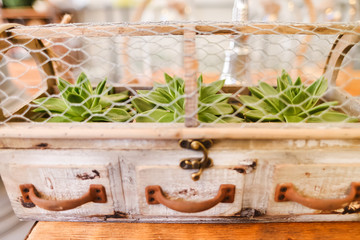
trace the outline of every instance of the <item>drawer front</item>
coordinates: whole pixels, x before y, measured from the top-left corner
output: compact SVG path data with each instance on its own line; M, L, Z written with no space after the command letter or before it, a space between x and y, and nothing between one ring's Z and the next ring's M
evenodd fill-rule
M275 167L273 180L267 214L272 215L297 214L307 214L322 213L326 214L331 213L352 213L347 211L350 209L354 210L359 209L360 205L358 205L360 188L360 163L321 163L317 164L280 164Z
M241 210L244 184L244 174L240 174L226 167L217 166L204 171L199 181L193 181L190 177L191 172L182 170L178 167L158 166L140 166L136 168L138 183L139 208L142 215L175 216L181 215L206 216L224 216L233 215ZM167 206L163 204L150 204L147 200L145 189L149 186L160 186L165 197L172 201L182 201L180 208L184 208L193 202L202 202L215 198L220 190L220 185L230 185L235 187L234 200L230 203L225 203L221 202L207 210L199 212L196 208L192 213L181 212L185 210L171 210L171 205Z
M113 215L115 211L119 211L119 206L123 201L121 183L120 172L115 155L104 154L104 152L82 151L54 151L50 150L28 151L18 151L4 153L6 161L2 159L2 169L1 174L13 207L18 217L25 219L58 220L82 220L103 218L108 215ZM33 197L36 200L28 199L29 193L29 185L32 185L36 193L37 198ZM21 191L19 187L26 184L25 190ZM64 204L70 204L70 207L66 207L64 211ZM85 200L79 202L84 196ZM68 202L61 202L64 200Z
M199 180L195 182L190 175L198 170L185 170L179 167L179 164L182 159L192 157L201 157L200 153L192 151L180 150L150 150L152 151L124 152L120 155L125 197L128 208L128 212L133 215L138 215L146 217L157 216L163 216L167 217L178 216L185 216L189 217L196 216L231 216L241 211L244 191L245 176L254 162L228 151L211 151L209 155L213 161L213 167L205 169L202 173ZM219 193L224 186L231 186L234 190L233 201L229 202L219 202L207 210L202 210L196 206L207 201L218 200L217 197ZM171 202L170 205L162 203L156 204L150 204L146 189L154 186L159 186L162 191L162 197ZM172 206L176 200L180 210L172 208ZM191 213L184 210L186 208L195 208Z

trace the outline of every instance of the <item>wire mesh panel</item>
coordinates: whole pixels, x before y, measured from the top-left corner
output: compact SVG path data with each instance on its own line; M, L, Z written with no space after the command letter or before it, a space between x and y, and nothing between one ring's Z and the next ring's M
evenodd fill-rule
M183 126L210 126L222 127L231 124L241 127L255 126L267 122L284 123L277 126L286 127L290 123L299 123L299 127L309 123L323 123L335 125L358 122L360 110L358 98L360 94L359 81L359 26L355 24L277 24L198 22L180 23L104 24L76 24L29 27L9 25L3 27L0 45L2 59L1 63L0 108L2 112L1 124L6 125L12 122L27 122L31 124L47 124L53 122L115 122L136 124L144 122L151 123L179 123Z

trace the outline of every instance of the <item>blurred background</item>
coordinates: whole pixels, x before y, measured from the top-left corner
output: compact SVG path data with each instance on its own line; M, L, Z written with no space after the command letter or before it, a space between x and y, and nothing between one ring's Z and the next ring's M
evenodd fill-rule
M0 14L2 23L19 23L25 25L38 25L60 23L84 23L168 21L237 21L314 23L333 22L357 22L360 18L360 1L352 0L226 0L93 0L1 0ZM198 57L203 60L199 64L200 71L205 73L209 79L224 78L228 84L254 85L257 79L267 80L275 77L282 68L300 71L306 77L320 76L328 53L336 36L304 36L251 36L251 45L248 36L240 36L232 38L222 36L198 37L197 41ZM63 62L69 66L61 73L66 78L70 68L75 76L84 70L95 83L106 77L113 83L152 85L153 79L167 68L169 73L181 74L175 70L181 65L182 42L177 36L160 39L153 37L136 37L125 40L116 36L109 39L90 40L77 37L51 43L56 52L65 56ZM5 55L0 66L2 79L16 79L30 89L41 78L34 61L23 48L14 48ZM3 186L0 180L0 240L21 239L25 237L33 223L20 223L13 214ZM356 96L360 96L360 64L359 47L355 46L345 60L345 64L351 66L339 84ZM122 56L124 40L131 52L127 60ZM63 19L64 14L70 14L71 18ZM86 58L87 55L98 56L90 59Z
M64 13L71 13L73 16L73 22L108 22L131 21L135 12L140 5L146 2L146 8L139 20L148 21L171 20L179 20L183 19L198 20L227 21L232 20L232 12L234 4L234 0L151 0L104 0L100 1L94 0L2 0L3 12L2 17L3 21L15 21L25 22L29 24L47 23L51 22L54 23L59 21ZM250 1L237 1L248 5L248 16L249 20L260 21L294 21L309 22L311 21L308 8L310 2L313 4L316 12L316 21L333 21L337 22L344 21L353 21L357 20L359 3L355 0L319 0L315 1L299 0L254 0ZM11 9L15 9L14 15L10 15ZM32 15L29 13L33 10Z

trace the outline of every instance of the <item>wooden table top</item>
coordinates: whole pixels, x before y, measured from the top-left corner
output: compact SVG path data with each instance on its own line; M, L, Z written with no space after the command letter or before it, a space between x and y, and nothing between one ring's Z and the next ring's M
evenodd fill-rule
M235 224L160 224L138 223L91 223L69 222L38 222L29 234L27 240L40 240L44 239L49 240L64 240L68 239L75 240L96 239L108 240L139 239L143 240L154 239L183 239L210 240L214 239L229 240L233 239L242 240L251 240L256 239L260 240L275 239L291 240L326 239L337 239L341 240L350 239L360 239L360 222L342 222L320 223L257 223Z

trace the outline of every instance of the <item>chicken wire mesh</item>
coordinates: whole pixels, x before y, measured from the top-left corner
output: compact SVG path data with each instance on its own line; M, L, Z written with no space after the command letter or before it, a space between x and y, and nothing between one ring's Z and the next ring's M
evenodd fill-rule
M324 123L333 124L358 122L360 107L358 100L360 93L359 81L360 69L358 41L360 37L358 24L283 24L195 22L126 24L78 24L35 26L8 26L3 29L0 45L2 59L0 64L1 72L0 94L1 124L6 125L12 122L28 122L32 124L46 124L52 122L110 122L133 123L145 122L156 123L183 123L187 126L201 126L208 124L236 123L240 126L247 126L251 123L275 122L282 123Z

